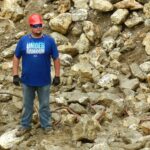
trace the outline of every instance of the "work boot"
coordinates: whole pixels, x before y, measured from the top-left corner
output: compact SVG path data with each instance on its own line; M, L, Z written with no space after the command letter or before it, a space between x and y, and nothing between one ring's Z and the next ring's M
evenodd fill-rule
M20 127L17 131L15 135L18 137L19 137L25 134L26 133L30 132L31 128Z
M43 133L45 134L49 134L53 133L53 128L51 127L46 127L48 128L43 128Z

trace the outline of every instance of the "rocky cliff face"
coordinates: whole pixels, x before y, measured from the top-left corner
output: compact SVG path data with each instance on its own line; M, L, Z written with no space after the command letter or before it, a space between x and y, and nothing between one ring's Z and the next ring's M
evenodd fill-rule
M40 149L49 150L101 150L150 150L150 104L150 46L150 0L57 0L0 0L0 84L0 147L4 149L20 150L42 150ZM50 103L52 114L52 122L54 130L50 135L43 135L39 127L38 118L38 102L36 97L35 106L35 111L33 117L33 130L28 134L18 139L14 135L18 126L22 109L22 96L21 87L15 87L12 83L12 59L16 44L21 37L30 31L27 22L27 16L34 12L39 13L43 16L44 22L44 32L52 36L56 41L60 53L61 67L61 85L58 87L51 87L51 99Z

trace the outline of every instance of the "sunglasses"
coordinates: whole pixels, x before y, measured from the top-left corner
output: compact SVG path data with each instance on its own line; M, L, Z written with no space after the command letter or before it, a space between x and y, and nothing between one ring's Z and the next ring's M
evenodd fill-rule
M41 28L42 26L42 24L35 24L33 25L29 25L33 28Z

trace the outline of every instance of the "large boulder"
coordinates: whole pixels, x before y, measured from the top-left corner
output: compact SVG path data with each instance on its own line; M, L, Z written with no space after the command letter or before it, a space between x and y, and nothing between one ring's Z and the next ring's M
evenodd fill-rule
M69 13L63 13L54 18L50 20L49 24L51 29L60 33L65 34L67 33L70 23L71 25L72 19L71 14Z

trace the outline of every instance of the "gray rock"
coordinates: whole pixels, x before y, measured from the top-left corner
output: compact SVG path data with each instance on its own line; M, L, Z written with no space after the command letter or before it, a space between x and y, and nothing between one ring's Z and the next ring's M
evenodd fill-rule
M74 4L74 7L78 9L82 9L80 8L85 9L89 9L89 8L88 4L89 0L73 0Z
M143 23L143 21L144 21L142 17L135 15L131 15L133 16L129 16L132 18L126 20L125 23L125 25L129 28L131 28L141 23Z
M76 9L78 10L74 10L71 12L72 20L72 21L76 21L74 22L86 20L88 16L88 11L85 9Z
M131 79L127 79L123 78L125 79L120 79L120 88L123 89L128 89L135 90L139 85L139 80L137 78Z
M109 28L109 30L104 33L102 39L108 37L113 37L111 38L116 39L120 33L122 28L120 27L122 26L113 25L113 26Z
M80 38L79 39L75 44L74 46L77 50L78 48L79 54L81 54L89 51L90 47L90 45L89 41L86 36L85 34L81 34Z
M1 52L3 53L1 53L4 58L9 58L13 56L14 55L15 47L16 49L16 44L12 45L12 46L8 48L3 51Z
M92 141L96 138L97 132L98 131L100 130L100 126L98 122L95 120L93 120L87 116L81 118L83 119L77 124L75 126L72 131L73 136L73 140L79 141L82 140L86 139L87 140Z
M63 35L59 33L55 32L51 33L50 36L52 36L55 40L58 45L60 45L67 44L69 41L69 39Z
M86 111L84 107L77 103L75 103L77 104L73 103L68 106L74 111L79 114L86 114Z
M136 77L137 77L141 80L142 80L146 79L146 75L140 68L138 64L134 63L133 62L130 66L131 71L133 76Z
M138 67L142 68L140 69L146 73L149 73L150 71L150 61L146 61L148 62L145 62L139 65L141 66Z

